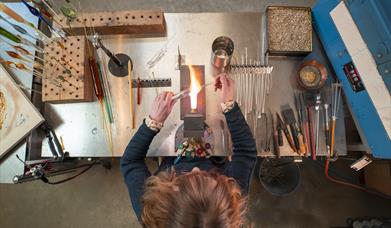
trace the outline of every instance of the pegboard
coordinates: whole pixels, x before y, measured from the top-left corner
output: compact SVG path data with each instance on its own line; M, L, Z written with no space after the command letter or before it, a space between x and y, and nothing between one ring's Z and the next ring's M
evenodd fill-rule
M75 19L69 21L63 16L59 21L63 28L71 35L85 35L85 33L90 34L96 32L101 35L122 34L131 34L137 36L166 36L166 25L164 17L164 12L160 10L156 10L154 11L112 11L88 13L81 14Z
M44 66L42 88L42 100L45 102L78 102L91 101L93 97L92 83L90 71L88 67L87 60L88 55L87 42L84 36L74 36L72 37L68 37L66 41L63 42L63 48L53 41L45 45L44 50L45 51L44 58L45 62Z

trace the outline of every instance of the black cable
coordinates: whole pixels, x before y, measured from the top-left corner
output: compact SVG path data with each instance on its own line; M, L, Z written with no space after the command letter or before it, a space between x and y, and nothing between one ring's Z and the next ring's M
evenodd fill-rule
M73 179L79 176L87 171L95 165L99 163L99 162L96 161L90 165L79 173L75 175L64 179L59 181L52 182L48 180L46 183L45 181L45 183L53 185L64 183Z

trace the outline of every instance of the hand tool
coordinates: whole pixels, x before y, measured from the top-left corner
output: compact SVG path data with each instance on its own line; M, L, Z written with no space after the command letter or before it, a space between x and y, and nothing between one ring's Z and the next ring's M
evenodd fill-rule
M289 125L290 131L291 132L295 147L297 152L300 152L300 145L299 143L297 130L295 126L296 122L293 110L288 106L286 106L281 112L284 120L287 125Z
M319 153L319 141L320 123L320 117L321 99L321 95L319 92L316 96L315 107L315 125L314 129L315 133L315 154L318 155Z
M299 105L301 110L302 122L302 130L304 138L304 143L306 147L306 152L309 153L310 153L310 138L309 133L309 120L307 108L305 103L304 94L305 93L300 93L299 96Z
M278 144L279 146L283 146L283 138L282 131L283 127L282 126L282 122L278 121L278 116L277 118L278 113L276 113L277 123L277 130L278 140Z
M272 125L273 137L273 144L275 156L278 158L280 158L280 150L278 142L278 130L274 127L276 127L274 123L274 118L275 117L271 116Z
M308 151L311 151L311 155L313 160L316 160L316 150L315 145L314 128L313 130L314 126L313 121L314 121L313 114L311 108L312 107L307 107L308 119L308 127L309 131L307 132L309 133L308 142L310 150Z
M281 118L279 114L277 112L276 116L277 114L277 121L279 126L281 126L281 128L283 131L286 137L291 148L294 152L298 152L297 151L292 138L286 125L282 119Z
M298 139L299 143L300 154L303 155L307 152L307 149L304 131L305 131L304 127L303 126L304 118L305 114L301 98L302 93L298 94L295 93L294 96L295 103L295 107L297 112L298 118L298 123L296 124L297 134Z
M324 114L324 118L325 134L325 138L327 153L328 156L330 156L330 140L329 135L330 137L329 121L330 123L329 116L329 104L325 103L323 105Z
M341 94L342 85L339 83L333 83L332 86L332 93L331 112L331 139L330 152L330 156L333 157L334 155L335 132L337 116L338 114L340 104Z

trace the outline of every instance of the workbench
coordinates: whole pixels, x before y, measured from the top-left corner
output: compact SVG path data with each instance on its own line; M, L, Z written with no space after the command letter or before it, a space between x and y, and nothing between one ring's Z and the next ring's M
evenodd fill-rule
M135 104L136 120L136 129L131 129L129 105L128 78L110 76L110 83L113 103L114 123L113 129L114 157L120 157L131 138L143 120L148 114L155 96L162 91L168 91L179 92L179 70L177 70L178 48L185 59L185 65L205 65L205 83L214 82L214 72L210 63L212 42L216 37L224 35L229 37L233 40L235 47L233 59L238 59L248 48L248 57L258 61L260 57L262 17L262 13L252 13L242 12L238 13L166 13L167 37L139 38L124 35L108 36L102 36L103 43L114 53L127 53L133 61L133 78L147 79L160 78L171 78L173 86L162 88L142 88L142 101L140 107ZM42 108L45 119L63 139L65 149L71 157L109 157L113 155L107 148L104 130L98 100L91 102L59 104L44 103ZM300 64L305 59L301 57L273 57L268 61L274 68L272 75L273 85L271 93L267 99L267 106L272 113L279 112L281 104L289 104L294 108L293 86L296 73ZM174 143L176 130L181 125L179 104L176 104L163 129L154 139L146 156L176 156ZM219 101L220 97L219 92L215 92L213 86L208 86L206 90L206 123L213 129L215 140L214 154L218 156L226 155L221 149L220 120L224 120ZM343 108L341 108L336 131L336 149L340 155L346 155L346 145ZM314 32L313 53L305 58L309 59L314 58L327 67L327 60ZM40 145L42 158L52 156L45 138ZM285 139L281 152L281 156L299 156L290 151L288 144ZM274 156L273 153L259 151L259 156ZM321 143L324 141L321 132ZM0 170L4 168L0 162ZM330 78L332 73L328 71ZM326 147L321 145L321 149Z

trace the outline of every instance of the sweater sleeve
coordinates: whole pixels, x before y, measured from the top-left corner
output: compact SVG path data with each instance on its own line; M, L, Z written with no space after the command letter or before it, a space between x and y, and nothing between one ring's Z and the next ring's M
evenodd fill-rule
M257 153L256 144L250 129L246 122L244 117L237 103L235 103L234 108L225 114L227 124L231 134L231 139L233 143L233 150L232 161L228 165L224 171L226 175L234 178L238 183L245 194L249 193L248 192L249 186L252 174L256 161L257 157Z
M153 131L146 126L144 121L136 133L130 141L121 159L120 164L121 172L124 178L125 182L127 186L133 208L135 213L140 221L141 212L142 208L141 202L141 198L143 194L144 188L144 184L147 178L151 176L151 174L148 169L146 165L144 160L147 152L152 141L157 132Z

